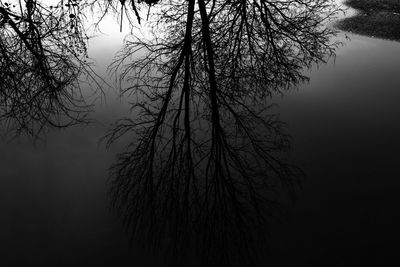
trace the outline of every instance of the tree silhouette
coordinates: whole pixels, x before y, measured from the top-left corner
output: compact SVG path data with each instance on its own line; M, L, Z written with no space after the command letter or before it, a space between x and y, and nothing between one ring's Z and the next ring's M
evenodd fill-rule
M86 41L87 37L81 20L82 6L75 0L69 1L64 5L62 0L58 5L54 6L45 5L35 0L27 0L12 3L0 1L0 81L0 121L3 127L17 134L23 133L36 137L45 127L65 127L79 123L88 122L86 115L90 108L81 94L80 87L82 74L86 74L86 79L95 81L96 76L86 59L87 55Z
M120 154L111 169L110 190L113 207L121 215L130 234L145 247L166 252L169 256L168 263L173 266L196 266L190 262L193 256L199 266L251 266L256 264L258 254L265 249L268 219L279 215L282 202L294 195L295 185L301 180L302 172L287 159L290 139L277 115L271 113L270 97L308 80L302 71L333 56L337 44L330 41L335 31L325 27L326 22L340 12L333 0L189 0L185 1L167 0L105 0L61 1L55 6L45 5L36 0L26 0L14 6L0 0L0 66L2 70L0 74L0 121L17 132L25 132L35 137L45 127L62 127L87 121L85 115L89 109L79 88L79 78L83 73L95 81L95 75L85 61L87 37L82 22L86 10L101 10L101 17L110 12L119 15L121 25L125 17L132 25L143 22L142 15L146 10L151 37L130 36L111 67L120 80L130 84L121 91L134 99L131 117L118 121L105 137L109 146L123 135L128 135L131 140L126 151Z
M184 2L176 1L162 1L150 24L154 36L148 39L132 35L111 68L132 86L122 89L136 98L132 107L134 118L121 119L106 137L109 144L130 133L132 140L127 151L121 154L111 173L111 193L114 207L123 216L125 225L135 240L152 249L166 250L171 265L193 266L187 262L194 252L201 266L252 266L256 264L258 251L264 247L268 218L279 214L279 207L285 194L293 195L294 185L302 175L301 170L287 162L285 155L290 145L290 137L284 133L279 117L270 114L269 97L308 79L301 72L333 55L337 43L329 43L334 31L323 26L325 22L339 11L331 2L322 1L220 1L189 0Z

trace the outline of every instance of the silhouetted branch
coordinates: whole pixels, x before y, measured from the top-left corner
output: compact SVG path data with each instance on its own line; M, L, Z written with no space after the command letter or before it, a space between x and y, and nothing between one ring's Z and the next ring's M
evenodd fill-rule
M36 136L47 127L63 127L88 121L86 115L90 108L86 103L80 88L79 78L84 73L94 82L96 77L86 60L87 54L87 38L83 25L83 8L100 9L100 20L110 11L119 17L121 28L124 17L133 26L135 17L141 23L141 9L148 8L147 17L153 36L148 40L139 36L130 36L111 67L128 86L121 92L136 98L131 111L137 117L121 119L105 137L109 145L128 133L132 138L131 143L111 169L111 193L113 206L121 215L132 236L148 248L166 250L171 256L168 263L172 266L194 266L189 262L192 254L197 256L202 266L251 266L256 264L258 252L265 247L269 218L279 216L281 204L287 199L294 196L295 186L301 179L302 171L287 160L290 138L284 131L284 125L271 110L270 97L308 80L302 71L333 56L337 43L331 43L330 37L335 34L334 30L325 27L325 23L339 11L332 1L318 0L211 0L166 1L146 0L121 0L61 1L55 6L47 6L35 0L27 0L16 8L0 0L0 108L0 122L16 132ZM150 8L157 4L149 17Z
M290 137L284 133L283 126L278 117L269 113L268 97L292 87L308 78L302 74L304 70L333 56L337 43L330 43L330 38L335 32L324 27L324 22L338 12L338 8L325 1L218 1L190 0L185 3L170 1L160 5L153 24L154 38L149 40L133 36L126 44L111 68L122 73L120 79L132 84L122 92L135 96L136 101L132 108L136 118L122 120L106 136L109 145L125 134L131 134L132 141L126 152L120 154L111 172L111 193L114 207L123 217L126 226L134 238L150 248L169 249L171 265L187 265L193 250L202 260L201 266L250 266L255 265L260 244L265 243L268 218L279 215L279 208L286 195L293 197L295 186L301 179L302 171L287 162L286 154L290 147Z
M87 115L91 108L90 104L86 103L80 90L80 80L82 73L87 78L95 83L100 80L92 70L87 57L87 37L81 21L81 8L75 0L68 1L63 6L61 1L57 6L46 6L34 0L27 0L23 5L20 1L17 6L1 1L0 6L0 11L2 23L0 30L0 66L2 70L0 74L0 121L6 130L17 134L24 133L37 138L44 128L51 127L65 127L75 124L89 122Z

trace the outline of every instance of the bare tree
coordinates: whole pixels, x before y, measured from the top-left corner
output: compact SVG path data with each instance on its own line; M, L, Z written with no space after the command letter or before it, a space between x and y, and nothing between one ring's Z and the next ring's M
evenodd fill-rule
M264 247L268 218L277 214L284 195L294 196L294 186L303 174L284 158L290 146L290 138L284 132L278 117L270 113L269 97L308 79L301 71L332 56L337 43L331 43L330 38L335 32L325 26L326 21L339 11L332 2L319 0L247 1L190 0L186 1L162 1L152 17L152 31L155 35L148 40L134 36L128 41L112 66L116 72L123 72L119 79L128 81L132 85L122 90L136 97L132 109L136 117L120 120L107 136L109 144L130 133L132 140L127 151L119 155L117 163L111 169L111 193L114 207L123 216L126 227L135 239L153 249L168 249L171 265L188 265L187 258L195 251L203 266L251 266L256 263L257 251Z
M111 67L119 75L119 79L130 84L123 92L136 98L132 107L133 118L121 119L106 136L109 145L128 133L132 140L126 152L120 154L112 169L110 181L113 207L121 214L130 233L146 247L165 250L171 255L169 263L174 266L187 264L193 253L198 257L202 266L251 266L256 264L258 251L265 246L268 218L279 215L281 202L294 194L295 184L301 180L302 172L285 158L290 147L290 139L277 115L271 114L270 96L280 94L306 80L302 70L324 61L333 54L337 43L332 43L330 38L335 32L324 24L339 11L332 1L318 0L161 0L125 0L61 1L55 6L45 5L36 0L18 1L16 5L0 0L0 111L0 120L6 127L35 136L46 127L62 127L87 121L86 115L90 108L86 103L79 88L79 78L83 73L94 79L95 75L85 61L87 37L82 22L85 9L99 8L102 17L110 11L119 15L121 26L125 17L131 24L143 22L141 15L147 8L147 19L153 35L149 40L135 35L128 40Z
M87 38L82 22L82 5L75 0L61 1L56 5L47 5L35 0L27 0L16 2L0 1L0 69L0 121L5 129L17 134L24 133L36 137L45 127L66 127L74 124L88 122L87 113L90 109L82 95L80 89L82 73L86 75L86 80L96 81L96 76L87 60Z

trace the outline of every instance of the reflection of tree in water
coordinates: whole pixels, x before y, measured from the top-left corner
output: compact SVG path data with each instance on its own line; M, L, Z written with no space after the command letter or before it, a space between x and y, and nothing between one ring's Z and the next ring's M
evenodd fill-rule
M77 5L68 5L49 6L35 0L27 0L22 2L8 1L0 1L0 121L3 127L12 132L23 133L36 137L46 127L64 127L78 123L87 122L86 114L89 108L82 96L80 90L79 76L86 73L88 78L96 76L85 61L86 52L86 38L80 17L82 9Z
M154 9L150 16L153 35L149 41L136 36L128 41L112 67L123 74L119 77L133 85L124 91L137 97L133 109L137 116L119 121L106 137L110 144L126 134L133 137L126 152L121 154L112 169L111 192L114 207L122 216L133 238L150 248L164 250L171 255L170 265L188 265L194 250L204 266L254 265L258 252L265 243L266 226L269 217L277 215L283 199L292 193L301 171L284 159L290 143L277 116L270 114L268 99L275 93L281 93L307 79L301 72L332 55L337 44L329 42L333 31L322 26L338 11L331 1L319 0L300 0L262 1L236 0L141 1L127 0L62 1L56 6L46 6L35 0L27 0L15 8L0 0L0 95L1 121L20 132L36 135L43 127L52 126L60 127L84 121L87 108L80 93L78 79L80 74L94 75L84 60L86 54L85 35L81 21L84 8L99 5L103 13L116 12L134 22L131 18L139 15L145 4L153 5L158 2L158 9Z
M137 97L133 108L138 116L121 120L107 136L110 144L124 134L131 134L133 139L125 153L120 154L117 163L112 167L111 190L114 207L122 214L126 226L134 239L151 248L164 249L170 255L171 265L193 265L185 260L195 251L203 266L242 266L253 265L265 241L267 217L275 216L284 193L292 193L294 183L302 172L284 159L289 146L289 137L282 131L282 124L276 116L268 114L267 98L275 92L279 93L307 79L302 73L302 69L333 55L335 46L329 39L335 32L324 27L325 21L338 11L326 1L219 1L190 0L186 2L170 2L161 6L152 26L156 36L149 41L135 37L127 42L113 66L123 73L121 79L126 79L134 85L125 91Z

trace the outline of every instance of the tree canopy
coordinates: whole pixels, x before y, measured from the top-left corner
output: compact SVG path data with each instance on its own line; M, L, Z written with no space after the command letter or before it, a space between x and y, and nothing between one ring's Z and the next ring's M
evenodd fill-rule
M259 246L264 240L268 216L276 216L283 191L293 196L294 186L303 173L296 166L289 164L285 156L290 146L290 137L283 131L283 124L275 114L271 114L269 99L274 94L280 94L306 80L304 69L325 61L332 55L338 43L332 40L335 31L325 25L340 11L333 1L319 0L137 0L75 0L61 1L54 5L47 5L38 0L19 1L16 5L0 0L0 67L2 71L0 75L0 121L30 134L37 134L44 126L60 127L85 121L88 107L79 89L79 78L85 75L96 82L96 75L87 62L87 38L83 21L86 12L116 13L122 26L123 19L136 26L146 23L150 27L149 37L129 35L110 68L128 86L120 89L134 99L132 116L119 120L104 138L110 146L123 135L129 135L132 141L111 169L111 197L114 208L122 215L126 226L134 238L152 247L167 249L172 256L171 265L185 265L190 249L195 247L204 266L245 266L254 264Z

